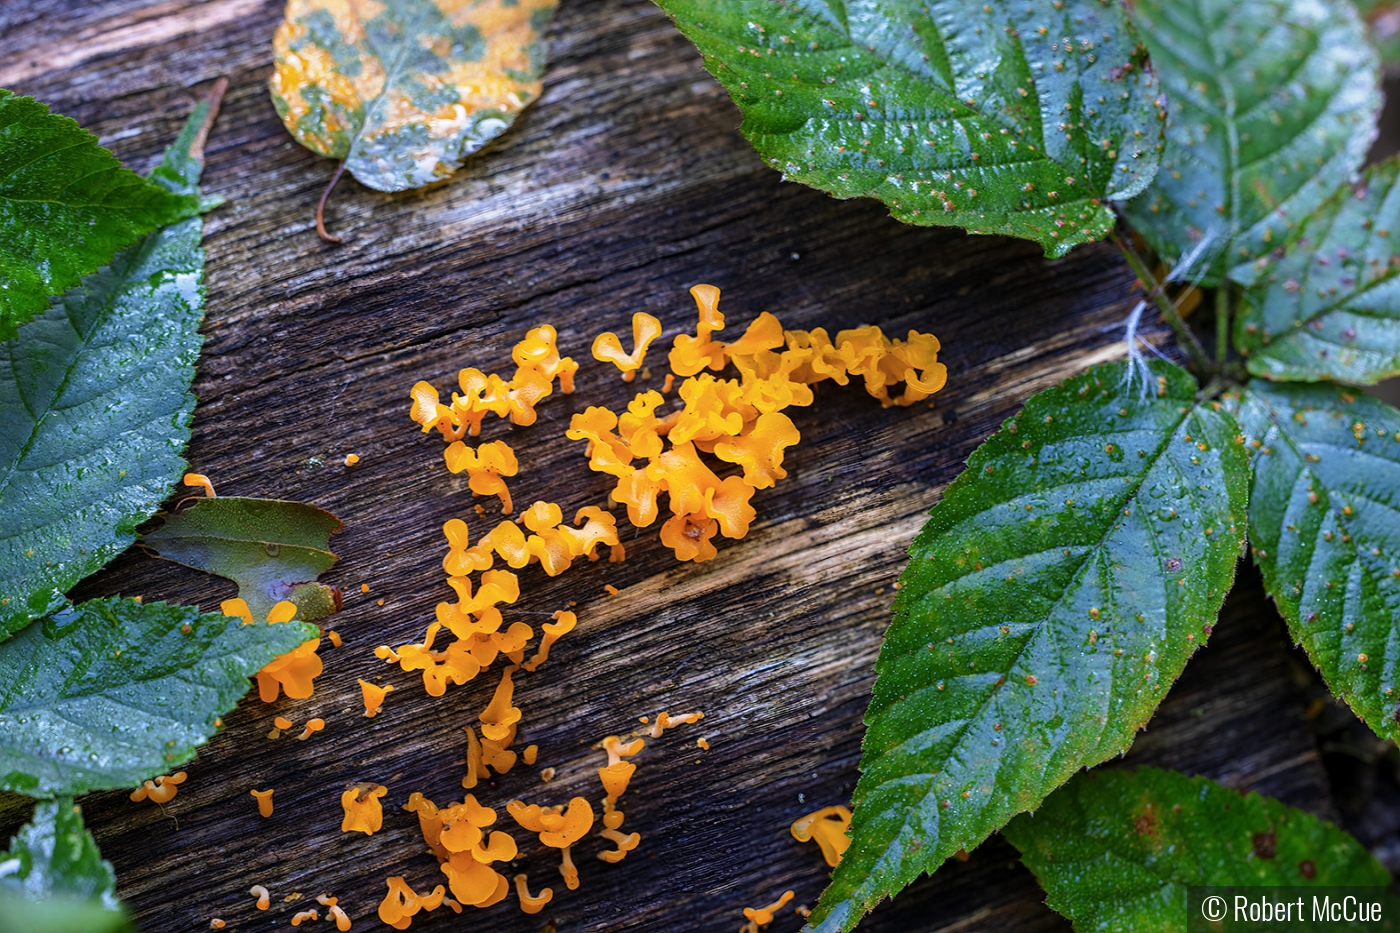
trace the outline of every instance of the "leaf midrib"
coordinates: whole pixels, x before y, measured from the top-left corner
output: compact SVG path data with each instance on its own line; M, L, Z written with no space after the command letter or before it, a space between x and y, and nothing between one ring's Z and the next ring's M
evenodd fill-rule
M357 148L365 138L367 129L378 119L390 91L401 72L408 48L418 32L418 27L426 14L426 7L421 7L411 32L405 28L399 37L400 41L394 51L394 58L390 67L386 68L384 82L380 92L371 103L360 126L357 130L343 161L347 162L355 156ZM384 60L378 49L374 49L369 38L369 31L365 29L365 43L380 61ZM357 9L352 10L363 30L365 23L360 17ZM378 15L384 15L387 5Z

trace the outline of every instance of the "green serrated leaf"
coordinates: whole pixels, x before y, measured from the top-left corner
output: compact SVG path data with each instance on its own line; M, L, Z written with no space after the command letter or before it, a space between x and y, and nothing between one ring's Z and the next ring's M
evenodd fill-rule
M818 931L851 930L863 913L961 849L970 850L1018 813L1035 808L1074 772L1125 750L1210 630L1231 582L1245 532L1249 469L1234 419L1213 403L1197 403L1194 378L1177 366L1152 364L1148 392L1128 364L1104 365L1037 395L973 454L914 543L879 659L854 806L850 845L811 919Z
M1160 158L1161 125L1157 83L1119 4L1085 0L973 3L901 0L790 0L656 0L703 54L706 68L724 85L745 115L742 131L766 161L792 179L842 197L875 197L887 203L896 219L913 224L958 226L975 233L1003 234L1035 240L1053 257L1106 234L1115 218L1105 202L1132 197L1150 182Z
M194 608L113 598L86 602L36 623L0 645L0 788L36 796L73 795L93 790L130 787L186 762L217 728L216 720L234 707L250 686L248 678L275 658L318 636L317 627L300 623L244 624L234 617L201 614Z
M276 67L269 86L274 105L293 138L316 153L344 160L344 167L364 185L384 192L422 187L451 175L468 156L504 132L524 108L541 96L545 58L544 34L556 9L556 0L398 0L392 3L358 3L351 0L287 0L286 15L273 40Z
M1375 133L1380 104L1378 60L1366 39L1363 26L1350 2L1321 3L1314 0L1199 0L1190 4L1166 0L1136 0L1134 14L1168 98L1167 143L1161 169L1148 190L1127 206L1128 219L1164 258L1174 261L1204 242L1190 272L1207 286L1219 283L1228 270L1290 240L1307 217L1360 167Z
M10 842L8 853L0 853L0 863L8 863L10 870L0 872L0 880L18 888L28 899L38 901L57 896L68 896L98 903L111 911L119 908L115 892L115 874L111 865L103 859L95 841L84 825L80 809L70 797L38 802L31 819Z
M1380 737L1400 738L1400 533L1400 412L1376 399L1328 385L1251 382L1240 405L1240 419L1253 447L1254 482L1250 505L1251 546L1268 591L1286 619L1293 638L1303 646L1335 695L1342 697Z
M1151 768L1141 768L1133 772L1109 769L1079 775L1050 797L1040 811L1018 817L1003 832L1046 891L1048 905L1071 920L1076 930L1103 933L1186 933L1188 926L1188 886L1338 886L1389 885L1391 878L1385 868L1350 834L1308 813L1252 792L1244 794L1209 780Z
M314 581L338 560L329 550L329 536L343 527L339 518L324 510L299 502L233 497L199 499L185 510L168 516L162 526L142 536L141 544L157 556L235 581L255 620L266 619L273 606L282 599L296 601L302 621L316 621L336 612L338 600L331 588Z
M34 902L9 890L5 884L0 883L0 933L135 933L124 910L110 910L97 903L70 897L53 897L40 902Z
M1253 286L1247 291L1236 325L1235 339L1251 373L1276 380L1311 381L1337 379L1353 383L1371 384L1400 373L1400 263L1393 240L1400 237L1400 160L1393 158L1367 169L1357 190L1345 185L1304 225L1304 235L1278 260L1261 259L1253 271Z
M97 138L67 117L50 113L46 105L0 88L0 340L13 338L17 327L48 307L50 296L63 292L110 260L114 254L156 228L194 215L199 208L199 199L173 192L122 167L113 154L99 146Z
M100 568L135 541L135 527L153 515L187 464L182 457L195 401L189 389L203 339L198 330L204 307L202 220L194 216L148 236L54 302L47 311L23 327L0 355L0 639L64 605L63 593ZM163 189L195 193L203 156L194 148L210 109L202 103L152 176Z

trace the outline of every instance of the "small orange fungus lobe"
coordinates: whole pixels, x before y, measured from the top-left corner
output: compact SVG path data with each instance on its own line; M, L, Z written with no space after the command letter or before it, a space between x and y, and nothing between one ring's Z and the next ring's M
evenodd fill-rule
M361 688L366 718L373 718L380 710L388 693L394 690L393 685L376 685L362 679L357 679Z
M293 722L288 718L281 716L274 717L274 727L278 730L288 730L293 728Z
M203 488L206 498L216 498L213 484L207 475L192 472L184 474L182 480L182 484L186 486Z
M604 787L606 795L609 799L614 801L625 794L630 780L636 769L636 765L630 762L619 761L597 771Z
M616 849L603 851L598 854L599 859L611 863L616 863L622 861L626 854L636 848L640 841L640 834L635 832L627 836L614 828L607 828L600 835L616 844Z
M220 918L211 918L209 925L211 929L218 930L224 929L226 926L226 921Z
M795 894L792 890L788 890L776 901L764 907L758 908L744 908L743 912L749 923L745 925L745 930L756 931L771 924L774 919L776 913L792 900Z
M538 749L537 745L532 744L526 747L522 755L522 760L526 766L533 766L537 759Z
M291 621L295 616L298 610L296 603L286 600L282 600L275 604L269 612L267 619L268 624L278 624Z
M382 785L363 783L348 786L341 797L344 816L341 827L341 832L362 832L369 835L381 829L383 816L380 799L387 794L387 788Z
M304 741L316 732L324 730L325 726L324 720L320 718L314 718L306 722L303 733L297 738Z
M542 629L543 633L538 652L532 657L530 661L523 664L525 670L532 673L548 660L550 649L557 640L564 635L574 630L577 624L577 617L575 613L570 611L556 611L552 617L557 621L543 624Z
M527 883L528 879L526 874L521 873L514 876L516 889L522 911L527 914L537 914L549 903L553 896L552 888L543 888L536 897L529 894Z
M325 633L334 647L338 648L342 646L343 642L341 635L335 630L329 630Z
M438 884L430 894L421 896L415 893L402 876L391 876L386 879L388 892L379 905L378 914L381 921L398 930L404 930L410 928L412 917L421 910L432 911L442 904L446 889Z
M269 818L273 813L273 802L272 797L274 793L274 789L262 790L251 789L249 794L256 799L260 815L264 818Z
M709 742L704 736L696 739L696 745L703 750L708 751L711 747Z
M794 822L790 829L792 836L800 842L815 840L820 847L825 860L830 867L837 866L851 841L847 834L852 814L845 806L832 806L815 811Z
M682 377L693 376L707 367L716 371L722 370L727 361L724 345L711 339L712 333L724 329L724 316L718 310L720 290L714 286L702 284L691 287L690 292L696 303L699 315L696 337L682 334L675 338L669 356L670 367L675 374Z
M351 929L352 924L352 920L342 907L337 904L332 904L328 906L327 917L328 920L334 920L338 931L342 933Z
M611 332L602 333L594 340L591 352L595 359L601 362L611 362L622 372L624 381L632 382L636 372L643 364L647 350L652 342L662 335L662 323L653 316L644 312L637 312L632 317L633 350L630 354L624 353L618 336Z
M248 891L249 895L256 897L256 906L258 910L267 910L270 906L270 894L267 888L261 885L254 885Z
M605 592L606 592L610 595L618 595L621 591L615 586L607 583L604 587Z
M306 699L314 693L314 679L322 673L323 663L317 652L322 641L319 637L302 643L298 648L277 658L258 672L256 676L260 699L268 703L275 702L282 691L291 699Z
M291 926L299 926L302 922L316 921L320 920L319 911L313 908L296 913L291 920Z
M613 735L605 738L601 744L604 750L609 756L609 766L615 765L625 758L634 757L645 747L645 740L639 737L624 745L619 736Z
M220 610L225 615L241 618L244 624L253 624L251 609L243 598L234 598L220 602Z
M344 465L347 467L353 466L359 463L361 458L355 453L346 454L344 461Z
M514 450L503 441L483 443L475 451L460 441L455 441L444 450L444 457L447 468L453 474L467 473L469 487L474 494L485 496L497 496L500 500L503 512L509 514L513 509L511 497L503 477L514 476L518 474L518 463Z
M368 583L363 583L359 586L362 593L367 594L370 592L370 587Z
M164 804L174 799L178 791L178 785L182 784L187 778L187 772L181 771L167 776L158 776L153 779L144 781L142 785L130 795L130 799L135 802L146 800L159 804Z
M556 769L552 767L546 767L540 771L540 780L545 783L552 781L556 773Z
M685 724L693 724L704 718L704 713L700 711L691 713L679 714L674 717L665 712L660 712L651 728L651 737L656 738L661 737L666 729Z

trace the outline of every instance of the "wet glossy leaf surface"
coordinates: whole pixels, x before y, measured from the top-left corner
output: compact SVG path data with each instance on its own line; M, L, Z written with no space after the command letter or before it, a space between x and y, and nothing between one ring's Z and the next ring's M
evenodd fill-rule
M1254 483L1250 506L1251 546L1267 587L1294 636L1321 672L1333 694L1340 697L1383 738L1400 738L1400 497L1400 412L1376 399L1329 385L1272 384L1255 380L1240 405L1240 421L1256 449L1253 456Z
M1114 218L1106 202L1131 197L1151 180L1161 154L1157 80L1144 66L1138 43L1118 5L1081 0L981 4L884 0L773 2L769 0L657 0L703 54L705 66L723 84L744 113L743 132L765 160L787 178L845 197L878 197L904 223L957 226L976 233L996 233L1035 240L1054 257L1105 234Z
M1128 219L1164 258L1173 260L1208 240L1192 272L1204 273L1204 284L1215 284L1230 268L1286 243L1309 215L1360 167L1372 139L1380 106L1378 63L1352 5L1314 0L1206 0L1187 4L1168 0L1138 0L1133 19L1142 32L1168 100L1167 144L1160 171L1149 189L1128 205Z
M5 873L3 884L8 882L31 900L41 900L57 896L68 896L97 903L111 910L117 909L114 872L111 865L102 858L95 841L84 825L80 809L71 798L37 802L33 815L10 842L8 853L0 853L0 862L12 859L19 861L13 872Z
M232 709L251 686L249 677L278 656L317 636L317 627L297 622L244 625L235 617L201 613L193 608L115 598L85 602L30 626L0 646L0 788L36 796L73 795L92 790L130 787L188 761L218 728L218 718Z
M186 465L182 457L195 400L189 389L203 337L198 332L204 306L202 220L195 216L151 234L57 300L0 351L0 639L62 605L65 592L134 542L135 527L155 513ZM164 189L196 196L201 161L189 153L208 106L201 103L152 176Z
M1278 261L1262 260L1252 272L1253 282L1236 325L1235 340L1253 374L1289 381L1341 380L1353 383L1373 383L1400 372L1400 261L1395 258L1400 235L1400 162L1393 158L1367 170L1356 190L1346 185L1304 226L1304 236Z
M1039 812L1020 816L1003 830L1046 891L1048 905L1070 919L1078 932L1137 933L1147 930L1182 933L1188 929L1188 886L1227 885L1350 886L1389 885L1391 876L1354 837L1330 823L1268 797L1227 788L1203 778L1152 768L1141 768L1132 772L1110 769L1080 774L1049 798Z
M10 892L0 884L0 933L134 933L125 911L109 910L99 904L71 897L52 897L37 903Z
M1179 367L1154 364L1146 387L1119 364L1099 367L1030 398L1024 410L972 454L966 471L949 487L914 544L879 660L854 802L853 840L811 920L819 931L851 930L865 911L961 849L970 850L1018 813L1032 809L1076 771L1125 750L1198 646L1204 643L1231 582L1244 537L1248 476L1242 440L1233 419L1211 403L1196 404L1194 379Z
M383 192L417 188L448 177L471 154L505 131L521 111L540 96L545 62L544 32L553 16L556 0L398 0L392 4L364 0L288 0L285 20L274 37L275 71L271 81L272 99L285 125L298 142L321 155L344 160L348 171L361 183Z
M290 599L298 604L302 621L316 621L335 612L335 599L329 587L315 582L318 575L329 569L337 559L329 550L329 536L343 527L339 519L330 513L304 503L234 497L200 499L187 508L167 518L162 526L142 536L141 544L158 556L235 581L239 586L239 594L248 604L254 619L265 619L276 602Z
M144 234L196 213L198 199L173 192L122 167L112 154L99 146L97 138L67 117L50 113L43 103L0 89L0 340L13 338L17 324L30 320L49 306L49 297L74 286Z

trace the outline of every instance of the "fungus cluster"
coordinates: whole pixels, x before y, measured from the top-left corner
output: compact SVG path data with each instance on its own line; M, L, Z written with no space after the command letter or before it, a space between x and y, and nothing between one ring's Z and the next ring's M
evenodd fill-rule
M800 441L800 433L784 409L813 404L812 386L828 379L845 386L853 376L862 377L867 392L886 405L912 405L944 387L947 369L937 359L939 343L933 335L910 331L907 340L889 339L875 326L840 331L833 343L824 329L785 332L777 318L766 312L753 321L738 340L730 344L713 338L726 325L715 286L699 285L690 290L700 312L695 335L678 334L669 355L670 369L683 379L678 392L684 408L658 417L664 394L651 390L637 393L622 415L597 405L573 417L566 437L586 442L590 469L616 477L612 500L626 506L629 520L636 528L651 526L660 516L659 497L667 493L671 515L661 526L660 539L680 560L701 561L716 557L713 537L743 538L756 514L750 503L753 494L788 476L782 465L786 449ZM645 356L644 334L654 340L649 314L633 317L638 341L632 355L622 358L616 335L604 334L594 343L594 357L615 364L630 378ZM741 467L743 475L720 478L701 454ZM723 379L710 375L732 364L740 378ZM891 388L902 383L905 390L896 398Z
M188 774L184 771L180 771L173 774L159 776L145 781L129 795L129 799L134 802L148 800L159 805L167 803L174 799L178 792L179 786L185 782Z
M791 834L798 842L816 841L828 866L836 867L852 841L847 834L852 816L851 810L843 806L831 806L812 812L792 823L790 829Z
M306 641L291 651L275 659L258 672L256 676L260 699L266 703L275 702L282 691L291 699L305 699L313 695L315 678L323 672L323 663L317 652L321 642L320 637ZM253 622L251 609L243 598L235 598L221 602L220 608L224 615L241 618L245 625ZM272 607L266 620L268 624L278 624L292 621L298 610L296 603L283 599Z

